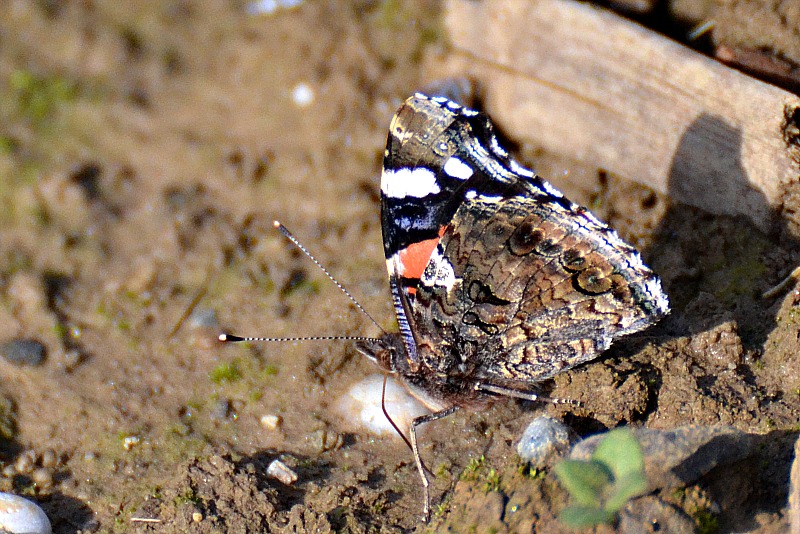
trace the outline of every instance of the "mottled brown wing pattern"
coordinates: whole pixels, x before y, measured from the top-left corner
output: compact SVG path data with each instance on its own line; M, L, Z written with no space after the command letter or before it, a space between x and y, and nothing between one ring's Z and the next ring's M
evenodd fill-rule
M419 286L413 311L422 363L439 373L460 376L471 381L522 389L597 356L609 346L614 338L646 328L666 312L654 301L660 294L655 275L642 265L637 252L581 208L571 209L555 202L530 202L535 190L526 195L476 197L462 204L445 232ZM452 283L444 283L445 275L438 272L446 260L452 267Z
M569 201L555 188L514 161L498 143L488 116L446 100L417 94L405 101L391 123L381 184L382 217L387 265L405 351L395 339L383 338L369 351L385 368L399 372L406 383L431 395L441 406L475 404L484 397L530 389L533 384L597 356L616 338L654 324L670 310L657 277L642 263L638 253L584 208Z

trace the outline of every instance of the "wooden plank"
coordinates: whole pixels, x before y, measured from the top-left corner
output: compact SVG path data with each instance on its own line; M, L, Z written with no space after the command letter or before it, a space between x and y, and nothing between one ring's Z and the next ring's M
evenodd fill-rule
M762 230L771 230L785 184L798 180L800 155L796 144L785 141L787 121L800 106L800 99L790 93L751 78L612 13L568 0L497 0L490 2L449 0L446 10L446 21L453 47L446 61L446 72L473 77L480 82L488 111L510 137L591 164L643 183L676 199L714 213L747 216ZM787 129L797 128L792 119Z

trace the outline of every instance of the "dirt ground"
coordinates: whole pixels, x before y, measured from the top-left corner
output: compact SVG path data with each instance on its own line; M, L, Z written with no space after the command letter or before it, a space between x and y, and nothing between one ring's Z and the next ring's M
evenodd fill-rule
M526 424L542 411L562 419L583 436L627 423L665 429L690 424L725 424L767 437L761 456L745 467L747 490L708 480L674 498L705 530L779 532L786 529L787 479L800 419L800 291L791 286L771 300L759 296L800 263L797 228L798 191L787 191L780 227L766 236L744 220L715 216L675 203L630 181L537 152L534 166L547 179L547 169L570 168L569 180L551 181L643 250L646 261L662 277L675 311L657 327L617 343L602 359L558 376L546 389L551 396L581 401L580 406L502 402L482 413L459 413L429 428L420 451L434 472L434 517L428 526L420 522L421 488L411 456L402 441L352 432L335 410L338 396L376 369L346 341L220 345L215 338L220 331L266 336L377 335L377 330L312 264L271 227L280 218L387 330L394 325L382 250L378 200L380 163L389 121L399 103L424 84L420 69L427 56L448 53L438 1L276 2L275 12L252 13L255 3L231 2L8 1L0 18L0 342L30 338L46 346L46 359L36 367L0 361L0 490L32 496L47 512L57 532L465 531L476 525L499 532L566 532L555 517L568 498L552 476L531 476L516 456L516 442ZM778 1L700 2L664 2L645 20L676 36L707 16L716 18L718 26L696 44L705 51L718 40L761 49L800 65L800 11ZM298 473L298 482L288 487L265 475L266 466L278 457ZM270 414L281 417L275 429L261 422Z

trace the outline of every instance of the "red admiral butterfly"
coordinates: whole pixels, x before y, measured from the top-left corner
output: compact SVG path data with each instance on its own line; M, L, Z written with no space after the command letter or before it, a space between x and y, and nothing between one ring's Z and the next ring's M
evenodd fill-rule
M420 424L445 417L461 407L479 409L501 396L535 400L534 384L596 357L616 338L642 330L668 314L669 305L658 278L642 263L639 253L583 208L573 203L545 181L516 163L499 145L488 116L443 98L431 98L417 93L403 104L391 122L381 179L381 204L384 247L392 294L400 332L357 343L357 348L387 371L398 374L410 391L434 411L412 421L411 444L424 489L426 517L430 507L428 480L417 448L416 429Z

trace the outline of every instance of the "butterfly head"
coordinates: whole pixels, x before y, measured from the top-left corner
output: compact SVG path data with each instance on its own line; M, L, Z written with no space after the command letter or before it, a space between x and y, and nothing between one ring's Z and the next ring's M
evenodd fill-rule
M406 356L406 349L401 336L396 333L391 334L385 334L378 338L360 341L355 344L356 350L378 364L380 368L387 372L404 374L417 371L413 368L412 362Z

